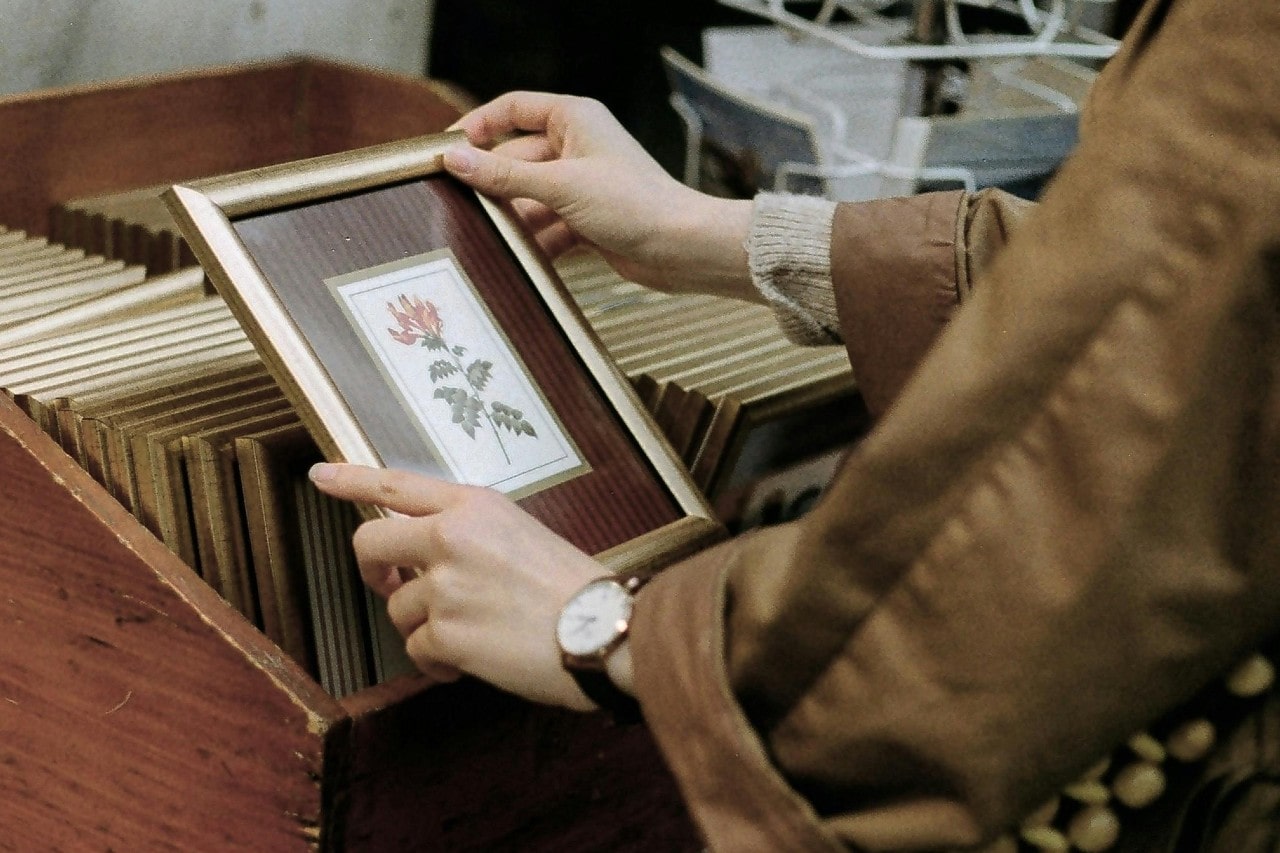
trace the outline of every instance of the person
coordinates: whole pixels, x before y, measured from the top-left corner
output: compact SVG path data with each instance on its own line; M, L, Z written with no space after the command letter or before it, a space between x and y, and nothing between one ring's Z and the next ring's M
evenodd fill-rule
M800 520L739 536L668 567L638 592L628 642L608 661L612 680L635 694L711 850L942 849L977 845L1002 834L1144 727L1201 691L1280 628L1280 49L1280 6L1269 0L1157 0L1147 5L1092 90L1078 148L1034 207L991 190L841 204L769 194L750 201L708 198L670 179L596 103L540 93L510 93L461 119L471 144L448 152L444 165L465 183L512 202L552 256L579 241L591 243L625 276L661 289L706 292L770 303L796 340L844 344L877 423L840 469L821 502ZM466 671L534 700L585 710L594 707L563 668L552 630L563 605L602 568L499 496L482 489L354 466L319 465L315 485L333 496L384 505L397 515L364 524L354 540L363 575L386 603L414 661L443 680ZM1274 849L1280 834L1280 750L1274 694L1263 694L1253 728L1217 730L1230 763L1213 764L1174 809L1142 850L1217 828L1202 850Z

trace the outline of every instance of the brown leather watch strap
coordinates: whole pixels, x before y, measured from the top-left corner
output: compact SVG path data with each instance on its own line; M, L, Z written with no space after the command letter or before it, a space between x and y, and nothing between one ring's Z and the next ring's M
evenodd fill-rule
M604 670L569 668L570 673L584 694L603 709L611 714L617 722L629 724L639 722L642 718L639 701L616 686Z

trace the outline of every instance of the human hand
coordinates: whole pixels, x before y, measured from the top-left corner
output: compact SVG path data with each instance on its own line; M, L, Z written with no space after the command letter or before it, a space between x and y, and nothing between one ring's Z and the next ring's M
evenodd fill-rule
M502 96L462 117L454 126L465 131L472 146L458 146L444 153L444 165L453 175L485 194L509 200L544 249L553 259L580 242L591 244L623 277L662 291L714 293L758 302L759 297L751 285L744 244L750 224L752 202L711 197L679 183L645 152L601 103L587 98L517 91Z
M563 668L555 638L555 625L562 607L584 584L608 571L495 491L441 481L407 472L352 465L320 464L311 469L315 487L334 497L381 506L397 515L362 523L354 536L354 549L365 583L387 600L388 616L405 639L408 655L423 672L448 681L463 671L531 700L583 710L595 708Z

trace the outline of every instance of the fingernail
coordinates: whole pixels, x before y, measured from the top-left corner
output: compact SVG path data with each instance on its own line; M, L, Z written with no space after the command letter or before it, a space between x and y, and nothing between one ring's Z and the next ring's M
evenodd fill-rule
M473 174L478 166L474 151L470 147L458 145L445 150L443 157L448 169L455 174L465 176Z
M338 472L336 466L331 463L315 463L309 470L309 477L312 482L320 483L333 480L336 476Z

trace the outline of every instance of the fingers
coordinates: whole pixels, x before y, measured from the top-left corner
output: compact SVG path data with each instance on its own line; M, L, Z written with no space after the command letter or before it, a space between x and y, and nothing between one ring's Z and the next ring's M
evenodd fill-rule
M406 577L413 578L423 573L429 568L433 547L430 542L429 520L421 518L394 517L369 521L360 525L353 538L353 548L363 581L380 597L388 599L406 584Z
M471 111L456 122L453 127L464 130L472 144L479 147L487 147L516 131L542 133L563 122L564 113L573 111L575 103L584 99L568 96L537 92L512 92L503 95Z
M542 204L529 199L513 199L511 205L516 214L549 258L553 260L573 248L585 242L581 236L553 210Z
M573 159L626 149L641 150L603 104L588 98L532 92L515 92L504 95L462 117L454 126L464 130L472 146L459 145L445 152L442 160L448 172L483 193L505 199L527 196L559 210L589 187L565 188L567 173L552 167L559 158ZM510 138L513 133L530 134Z
M426 578L419 578L407 583L386 600L386 607L388 618L402 637L407 638L427 621L430 598L428 584L423 582Z
M312 467L309 476L318 489L333 497L381 506L399 515L367 522L357 529L353 544L362 578L374 593L385 599L395 593L406 581L427 568L427 557L422 544L425 534L420 528L422 517L436 514L463 498L466 487L403 471L378 469L355 465L321 463Z
M319 463L310 469L309 476L316 487L325 493L337 498L379 506L403 515L416 516L435 514L465 497L470 487L400 470L375 468L358 465L331 463Z
M363 581L376 595L385 600L390 598L406 581L405 575L408 573L397 566L391 565L376 566L362 563L359 568Z
M456 681L463 672L456 666L447 662L451 658L447 650L440 647L436 631L428 625L432 595L429 581L424 577L406 584L387 600L387 611L389 619L406 642L406 652L420 670L438 681Z
M493 153L506 157L532 162L546 162L554 159L558 156L559 152L545 135L537 134L531 134L510 139L492 148Z
M406 653L420 671L441 682L457 681L464 672L461 668L445 662L436 656L441 653L437 650L430 628L425 625L405 637L405 647Z
M550 259L554 260L577 246L583 242L577 233L564 222L556 222L542 229L536 233L535 238L539 245Z
M530 199L517 198L512 200L511 207L520 219L531 232L536 232L560 220L559 214L545 205Z
M446 169L457 178L483 194L502 199L530 198L554 208L562 203L566 192L554 168L554 164L528 161L474 148L456 146L444 152L442 162Z

